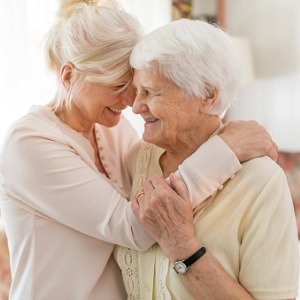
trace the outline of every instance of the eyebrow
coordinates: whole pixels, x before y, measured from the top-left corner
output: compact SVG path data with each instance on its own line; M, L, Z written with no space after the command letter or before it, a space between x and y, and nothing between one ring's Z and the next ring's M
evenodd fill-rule
M157 89L152 87L150 87L146 85L141 85L141 89L142 88L146 90L157 91ZM137 87L135 86L137 85L133 84L135 88Z

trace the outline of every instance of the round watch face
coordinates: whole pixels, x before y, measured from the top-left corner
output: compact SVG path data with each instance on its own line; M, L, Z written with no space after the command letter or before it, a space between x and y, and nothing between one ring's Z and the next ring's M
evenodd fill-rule
M186 265L181 261L176 261L178 262L175 262L174 268L177 273L182 274L186 273L187 269Z

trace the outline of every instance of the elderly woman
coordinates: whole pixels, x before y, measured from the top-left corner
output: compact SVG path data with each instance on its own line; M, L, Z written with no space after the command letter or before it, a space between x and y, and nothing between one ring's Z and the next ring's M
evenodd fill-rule
M135 46L131 55L131 65L135 68L134 83L137 93L133 108L134 112L140 114L145 120L144 140L132 148L128 158L128 166L133 177L132 204L134 211L148 231L158 242L144 253L120 247L115 250L115 255L122 272L129 299L231 299L295 299L297 294L298 274L298 245L295 218L290 194L284 173L268 156L244 162L242 170L229 180L215 194L200 203L191 190L192 213L187 190L171 177L171 181L177 193L171 190L161 177L153 177L151 181L146 180L157 174L167 178L191 152L200 137L202 144L213 138L222 126L222 117L235 97L239 86L240 72L228 36L219 28L201 21L181 20L169 24L147 35ZM135 197L142 186L142 191Z

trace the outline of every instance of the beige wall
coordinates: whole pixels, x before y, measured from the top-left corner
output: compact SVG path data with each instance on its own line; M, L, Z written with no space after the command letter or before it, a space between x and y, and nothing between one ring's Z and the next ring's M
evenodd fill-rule
M226 0L227 4L227 28L230 33L236 35L245 35L249 37L252 45L253 54L256 73L258 77L280 76L292 73L300 72L300 0L238 0Z
M233 35L248 37L251 42L256 75L263 78L290 74L300 72L300 0L295 0L226 0L226 16L227 30ZM194 8L194 16L202 12L207 13L213 13L216 8L217 0L193 0Z

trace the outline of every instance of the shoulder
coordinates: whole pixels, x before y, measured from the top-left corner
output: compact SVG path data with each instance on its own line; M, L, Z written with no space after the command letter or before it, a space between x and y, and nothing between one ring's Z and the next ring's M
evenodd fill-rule
M6 133L4 141L2 147L2 151L9 151L8 148L17 146L19 149L28 146L26 145L33 147L32 143L34 140L42 138L50 140L55 136L55 137L59 136L57 127L54 120L50 113L46 111L46 109L40 106L34 106L27 114L13 122Z
M261 157L250 160L242 164L243 167L242 170L236 175L244 179L246 178L249 181L258 182L256 183L264 184L273 178L284 179L285 179L285 174L281 167L275 162L265 155L264 157Z
M230 185L232 189L238 191L241 199L249 199L251 206L251 210L256 211L255 214L261 211L278 211L279 207L282 212L290 211L288 213L293 213L292 201L290 192L285 173L279 165L268 157L259 157L261 158L256 158L244 163L241 171L237 173L236 177L232 181Z
M63 131L62 125L63 123L58 119L53 111L49 108L45 106L40 106L34 105L36 106L32 106L28 113L23 116L12 123L7 133L7 139L13 136L20 136L24 137L33 136L31 137L39 136L47 138L55 137L53 138L55 139L60 136L59 132Z
M242 164L243 168L238 172L237 172L235 177L227 182L226 187L223 192L223 196L230 196L230 198L235 203L242 203L246 205L250 204L251 210L261 211L272 210L276 210L282 205L291 207L292 202L289 187L284 172L279 165L268 157L260 157L248 161ZM265 208L261 210L263 206Z

